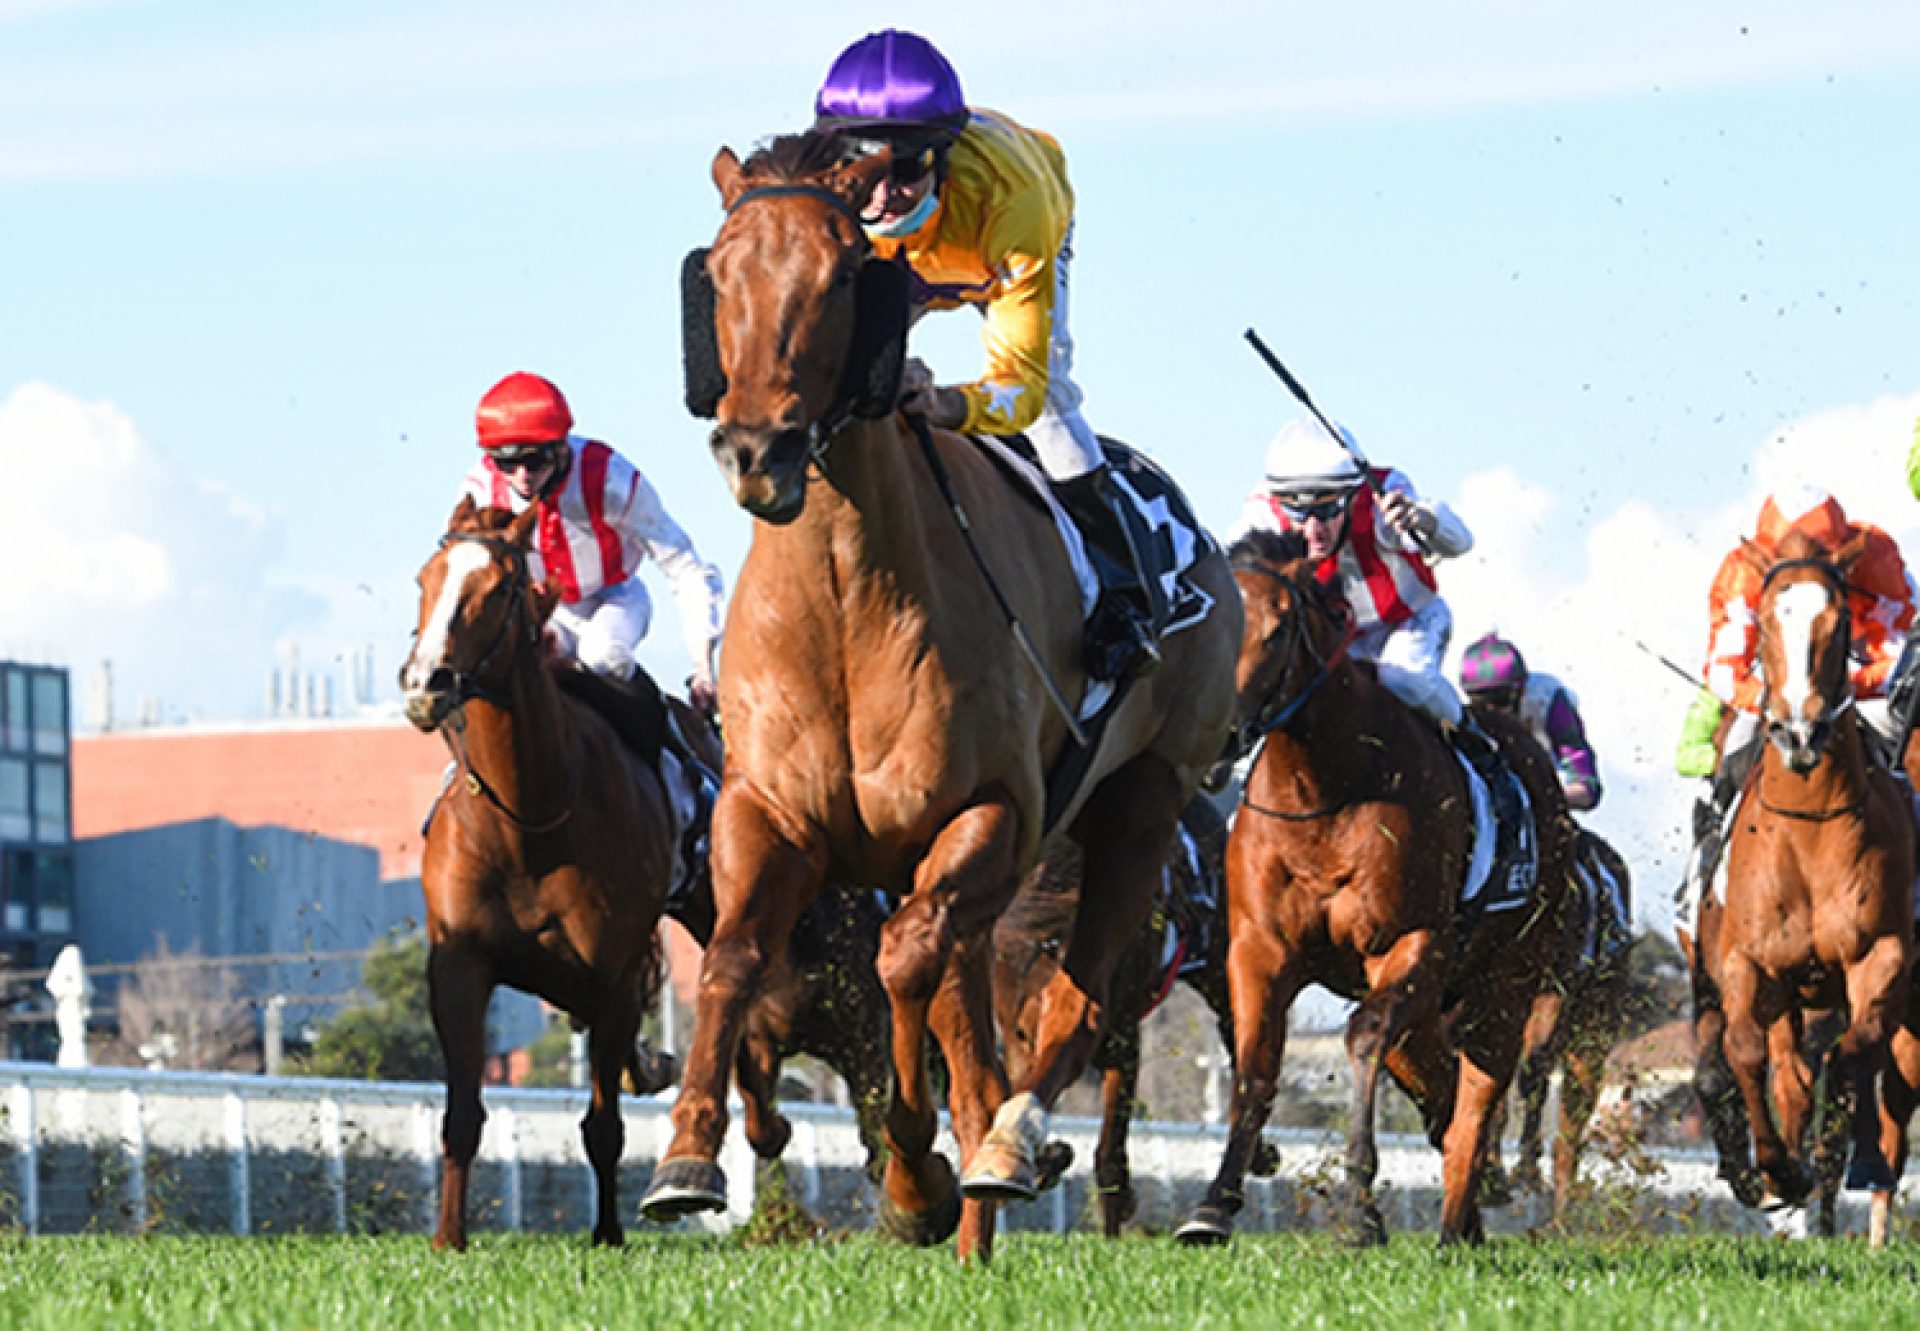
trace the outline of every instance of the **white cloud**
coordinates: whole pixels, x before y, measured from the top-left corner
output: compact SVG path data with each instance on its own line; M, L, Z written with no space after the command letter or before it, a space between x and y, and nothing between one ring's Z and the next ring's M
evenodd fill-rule
M1636 501L1603 516L1589 529L1578 566L1556 577L1550 559L1560 507L1547 492L1506 466L1465 479L1456 506L1476 534L1476 550L1440 572L1456 623L1453 665L1466 644L1493 625L1516 642L1532 667L1558 676L1577 693L1608 793L1592 824L1623 851L1636 873L1636 910L1642 920L1666 928L1687 846L1688 813L1696 784L1673 775L1671 754L1691 691L1654 653L1693 673L1701 667L1708 588L1725 550L1751 526L1764 496L1777 486L1811 481L1835 493L1853 517L1883 525L1909 552L1920 552L1920 509L1906 491L1904 466L1920 404L1918 394L1826 411L1793 422L1756 447L1752 466L1693 509L1663 512Z
M25 383L0 402L0 470L12 481L13 502L6 522L9 569L0 583L0 654L65 663L76 671L75 697L86 697L85 679L102 659L114 661L121 717L132 714L134 699L155 696L169 718L203 711L231 716L234 698L257 698L276 636L313 619L322 604L311 594L276 583L268 571L277 546L276 514L240 494L184 476L141 435L130 417L108 402L87 402L45 383Z

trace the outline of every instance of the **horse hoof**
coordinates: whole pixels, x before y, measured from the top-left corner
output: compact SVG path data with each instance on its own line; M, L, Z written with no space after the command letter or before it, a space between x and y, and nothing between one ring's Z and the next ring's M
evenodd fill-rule
M1356 1209L1340 1233L1340 1240L1343 1246L1354 1249L1367 1249L1386 1246L1388 1239L1384 1218L1374 1205L1370 1203Z
M1036 1187L1038 1192L1046 1192L1056 1185L1073 1163L1074 1153L1071 1144L1055 1139L1043 1146L1036 1159Z
M938 1164L947 1184L943 1195L923 1211L909 1211L898 1207L883 1188L880 1197L879 1219L884 1232L900 1242L917 1247L931 1247L942 1243L957 1230L961 1216L962 1191L954 1185L951 1168L942 1155L932 1157Z
M1749 1209L1759 1209L1766 1199L1766 1191L1758 1171L1750 1166L1746 1168L1722 1172L1721 1176L1727 1183L1739 1203Z
M1505 1171L1497 1166L1489 1165L1482 1174L1478 1191L1478 1200L1480 1205L1491 1208L1499 1208L1512 1204L1515 1199L1513 1181Z
M656 1167L649 1189L640 1206L642 1216L653 1223L668 1223L698 1212L725 1211L728 1202L724 1172L712 1161L691 1157L662 1160Z
M624 1246L624 1232L621 1226L615 1224L603 1229L597 1226L591 1236L591 1245L597 1247L620 1248Z
M1232 1237L1234 1221L1232 1213L1225 1208L1211 1203L1203 1203L1194 1210L1186 1221L1175 1230L1174 1238L1185 1246L1217 1246L1226 1244Z
M961 1181L961 1190L969 1200L999 1202L1030 1202L1038 1196L1039 1186L1035 1168L1017 1147L989 1139L976 1150L971 1166Z
M1279 1154L1276 1148L1264 1139L1260 1139L1255 1143L1247 1167L1247 1173L1260 1178L1271 1178L1278 1172L1280 1161Z
M775 1113L767 1139L750 1143L756 1155L763 1160L777 1160L782 1156L791 1139L792 1129L791 1123L783 1115Z
M625 1080L630 1093L642 1096L655 1095L672 1085L678 1077L679 1071L677 1060L669 1053L646 1050L638 1052L626 1071Z
M1880 1152L1876 1151L1868 1156L1856 1151L1850 1161L1846 1172L1844 1185L1847 1190L1863 1190L1873 1192L1890 1192L1895 1189L1897 1181L1888 1163Z

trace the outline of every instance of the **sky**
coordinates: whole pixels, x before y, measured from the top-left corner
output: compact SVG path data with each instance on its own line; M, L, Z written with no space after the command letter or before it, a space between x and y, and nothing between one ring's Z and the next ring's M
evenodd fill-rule
M1593 820L1640 869L1642 916L1664 921L1691 790L1669 772L1687 687L1648 653L1698 668L1711 571L1774 483L1814 481L1907 542L1920 533L1902 469L1920 406L1920 8L1899 2L1469 3L912 4L366 3L290 6L162 0L0 0L0 472L16 485L1 539L0 654L71 665L77 704L111 659L118 721L257 718L275 664L327 671L365 644L386 697L416 616L413 574L431 551L471 457L473 404L504 373L534 369L564 387L582 429L632 456L729 583L752 534L680 403L677 268L719 225L712 154L805 126L818 80L842 45L884 25L923 31L955 62L971 99L1057 135L1077 193L1074 329L1089 418L1164 462L1213 526L1230 526L1271 434L1298 409L1240 339L1253 325L1362 446L1466 518L1477 549L1441 570L1460 648L1493 625L1580 695L1610 793ZM921 325L913 348L949 380L979 366L977 320L953 313ZM689 668L663 582L648 574L658 607L643 661L670 684Z

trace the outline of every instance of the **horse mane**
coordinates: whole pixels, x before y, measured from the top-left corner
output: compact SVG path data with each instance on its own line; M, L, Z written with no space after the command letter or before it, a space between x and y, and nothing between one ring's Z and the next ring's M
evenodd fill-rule
M745 174L758 183L804 183L844 163L849 153L849 140L843 133L831 130L810 129L797 133L778 136L756 147L741 166Z
M1239 569L1260 566L1283 566L1307 557L1308 549L1305 538L1297 532L1277 532L1256 528L1248 531L1232 544L1228 551L1229 564L1232 568Z

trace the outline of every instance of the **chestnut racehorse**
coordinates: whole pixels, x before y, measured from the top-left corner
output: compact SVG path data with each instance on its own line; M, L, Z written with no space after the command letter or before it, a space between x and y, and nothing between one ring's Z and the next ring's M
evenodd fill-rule
M432 1016L446 1063L445 1160L435 1247L465 1248L468 1179L485 1118L480 1095L488 1002L496 984L541 996L588 1030L592 1093L581 1131L597 1183L596 1244L622 1243L615 1182L625 1134L619 1106L622 1073L634 1068L639 1021L656 993L660 969L657 930L673 864L669 814L661 783L601 715L559 687L543 655L542 630L554 593L530 581L526 552L539 511L532 505L518 518L462 500L438 549L420 571L420 612L414 647L401 673L408 718L422 730L445 733L460 769L430 823L423 858Z
M936 429L928 443L971 522L972 547L911 424L895 412L908 315L908 273L873 256L857 212L889 165L885 153L847 161L844 140L815 132L776 140L744 164L722 148L711 171L727 213L710 252L689 264L694 287L710 293L710 312L688 301L689 371L697 348L712 350L714 386L688 403L718 416L710 445L737 501L758 519L731 605L719 687L730 755L712 826L717 926L702 967L697 1026L673 1116L675 1134L642 1208L657 1218L724 1205L724 1179L715 1163L726 1121L724 1092L747 1012L805 906L829 880L876 886L906 897L884 929L878 967L891 1002L893 1076L882 1220L908 1238L933 1242L952 1230L957 1196L949 1163L932 1148L937 1121L926 1070L926 1034L937 1036L952 1078L949 1099L964 1175L958 1253L989 1255L996 1201L1030 1198L1053 1101L1084 1067L1103 1024L1109 976L1149 910L1180 810L1226 739L1240 608L1224 560L1211 551L1188 571L1214 609L1163 645L1163 668L1133 686L1104 731L1085 777L1048 817L1048 772L1073 742L1041 671L1070 699L1082 693L1082 605L1062 538L1050 517L1020 497L976 444ZM1010 1088L1001 1065L992 1015L992 926L1056 827L1086 849L1088 885L1063 967L1051 986L1031 1068ZM1031 659L1006 620L1010 613L1031 637Z
M1832 1083L1851 1097L1853 1136L1849 1184L1875 1192L1877 1214L1897 1183L1887 1157L1898 1111L1912 1112L1911 1098L1891 1087L1883 1107L1880 1074L1889 1067L1888 1048L1907 1015L1913 930L1914 828L1910 802L1893 777L1871 760L1850 695L1851 611L1846 579L1865 537L1832 551L1795 532L1771 558L1748 551L1763 587L1756 616L1766 744L1748 782L1727 845L1725 898L1706 959L1725 1014L1724 1049L1750 1122L1756 1164L1775 1197L1797 1205L1810 1193L1814 1182L1802 1160L1815 1080L1801 1039L1807 1011L1844 1009L1848 1026L1825 1059Z
M1384 1242L1384 1223L1374 1203L1376 1090L1383 1064L1420 1105L1431 1141L1443 1151L1442 1242L1479 1239L1483 1232L1476 1191L1490 1144L1489 1123L1513 1076L1528 1012L1552 963L1568 892L1572 827L1551 763L1514 718L1485 718L1531 801L1539 862L1531 897L1511 909L1484 912L1462 938L1458 931L1474 832L1473 799L1459 762L1438 732L1345 653L1347 610L1316 579L1303 540L1255 532L1231 551L1247 617L1237 672L1239 735L1247 743L1264 734L1227 847L1229 974L1238 1068L1223 1160L1205 1199L1178 1232L1187 1243L1223 1242L1243 1201L1243 1175L1277 1088L1289 1008L1303 987L1314 982L1358 1003L1345 1033L1353 1079L1344 1204L1353 1238L1362 1243Z

